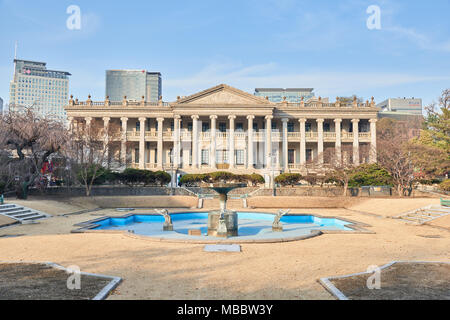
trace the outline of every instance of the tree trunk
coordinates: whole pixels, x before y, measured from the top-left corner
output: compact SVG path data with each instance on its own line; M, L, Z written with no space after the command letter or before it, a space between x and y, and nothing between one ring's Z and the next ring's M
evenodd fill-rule
M90 197L91 189L91 187L87 184L89 183L85 183L85 189L87 198L88 197Z
M348 183L344 183L344 189L343 196L346 197L347 195L348 187Z
M400 183L397 187L397 190L399 197L403 197L403 187Z

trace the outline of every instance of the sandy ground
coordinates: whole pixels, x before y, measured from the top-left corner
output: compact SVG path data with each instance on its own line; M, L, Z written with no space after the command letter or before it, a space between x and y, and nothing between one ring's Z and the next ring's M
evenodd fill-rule
M13 219L3 215L0 215L0 227L5 226L6 226L17 223L17 220Z
M65 266L78 265L82 271L107 274L122 277L124 281L109 299L334 299L318 282L318 278L366 271L370 265L383 265L394 260L450 261L450 230L428 226L413 226L401 221L383 217L393 214L394 209L402 212L410 210L411 206L421 207L433 203L436 199L407 199L416 203L405 202L405 208L394 199L371 199L359 205L358 209L309 209L292 211L298 213L315 213L320 215L339 216L369 224L374 234L329 234L307 240L287 243L242 245L242 253L204 253L202 245L156 242L144 237L136 238L121 234L68 234L75 223L90 220L100 215L119 214L111 209L77 215L53 217L36 225L20 225L0 229L0 260L7 261L51 261ZM79 206L59 202L56 209L41 210L48 213L80 211ZM23 234L27 236L15 237L1 237L7 235L11 236ZM25 206L32 207L33 203L28 202Z
M385 217L389 217L396 216L409 211L430 205L440 205L440 199L436 198L395 198L389 199L379 198L374 198L372 199L367 199L359 201L359 202L346 208L353 210L367 212L381 215Z

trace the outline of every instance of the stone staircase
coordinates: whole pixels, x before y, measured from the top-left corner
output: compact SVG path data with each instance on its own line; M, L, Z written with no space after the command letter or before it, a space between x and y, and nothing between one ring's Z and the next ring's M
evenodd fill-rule
M28 208L20 206L13 204L5 204L0 206L0 214L16 220L23 224L32 223L37 220L50 217L50 215Z
M445 216L450 215L450 207L446 207L437 205L431 205L426 207L425 207L405 213L398 216L394 217L394 219L399 219L411 224L418 225L422 225L426 223L441 217Z

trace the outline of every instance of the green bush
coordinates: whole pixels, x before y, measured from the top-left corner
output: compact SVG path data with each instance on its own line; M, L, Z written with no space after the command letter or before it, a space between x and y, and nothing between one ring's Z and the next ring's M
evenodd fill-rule
M450 179L448 179L444 180L442 183L441 182L439 186L440 190L450 192Z
M158 171L152 174L155 182L161 186L169 184L171 181L171 175L164 171Z
M249 181L253 183L251 184L264 184L265 182L265 180L263 176L259 174L254 173L249 176Z
M146 178L144 170L142 170L131 168L126 168L119 176L119 180L124 184L129 186L133 186L145 183Z
M285 173L280 175L275 178L275 182L280 184L283 186L291 185L293 186L297 184L302 180L302 176L300 174L292 173Z
M376 164L364 164L354 169L351 175L349 181L349 187L374 186L393 186L392 178L388 172L388 171Z
M118 174L118 179L124 184L131 186L143 185L145 186L154 185L156 184L162 186L168 184L171 180L171 176L167 172L161 171L154 172L147 170L142 170L131 168L126 168L122 173Z
M93 185L101 185L111 181L111 180L116 181L117 177L115 173L114 173L110 170L103 167L99 167L96 172L95 174L96 176L93 182ZM87 181L90 182L94 174L95 170L96 169L94 165L90 167L89 167L87 171ZM78 181L83 181L81 174L81 172L77 172Z
M1 181L0 182L0 194L2 194L6 191L5 189L6 185L7 184Z
M208 175L204 174L186 174L181 177L180 182L183 184L190 185L197 184L203 182L207 182L209 179Z
M228 182L237 178L235 175L229 172L221 171L217 172L209 173L208 175L211 181L214 182L228 181Z
M236 175L229 172L220 171L218 172L214 172L206 174L187 174L181 177L180 182L185 185L197 185L203 182L208 183L213 183L222 181L229 182L239 182L243 183L246 182L250 182L253 184L260 184L265 182L264 178L258 174L247 175L249 174L240 175Z

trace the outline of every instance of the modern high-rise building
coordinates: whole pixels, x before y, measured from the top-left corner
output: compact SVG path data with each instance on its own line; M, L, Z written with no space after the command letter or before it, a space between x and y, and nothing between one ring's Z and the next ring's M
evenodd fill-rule
M14 59L14 72L13 79L10 84L10 91L9 110L16 111L23 107L28 107L33 106L40 114L64 121L66 120L66 114L64 107L68 102L69 79L70 73L62 71L47 70L46 63L42 62L31 61Z
M313 88L289 88L285 89L281 88L256 88L254 94L255 96L264 97L262 98L268 97L268 100L275 103L282 102L285 96L287 102L292 103L301 103L302 97L305 102L314 97Z
M157 72L148 72L145 70L106 70L106 96L108 96L111 101L122 101L126 95L128 100L135 101L140 101L144 96L144 100L150 102L157 102L162 93L162 86L161 73Z
M380 113L385 114L394 113L399 114L412 115L421 116L423 111L422 108L422 99L414 98L390 98L380 103L376 106L381 109Z

